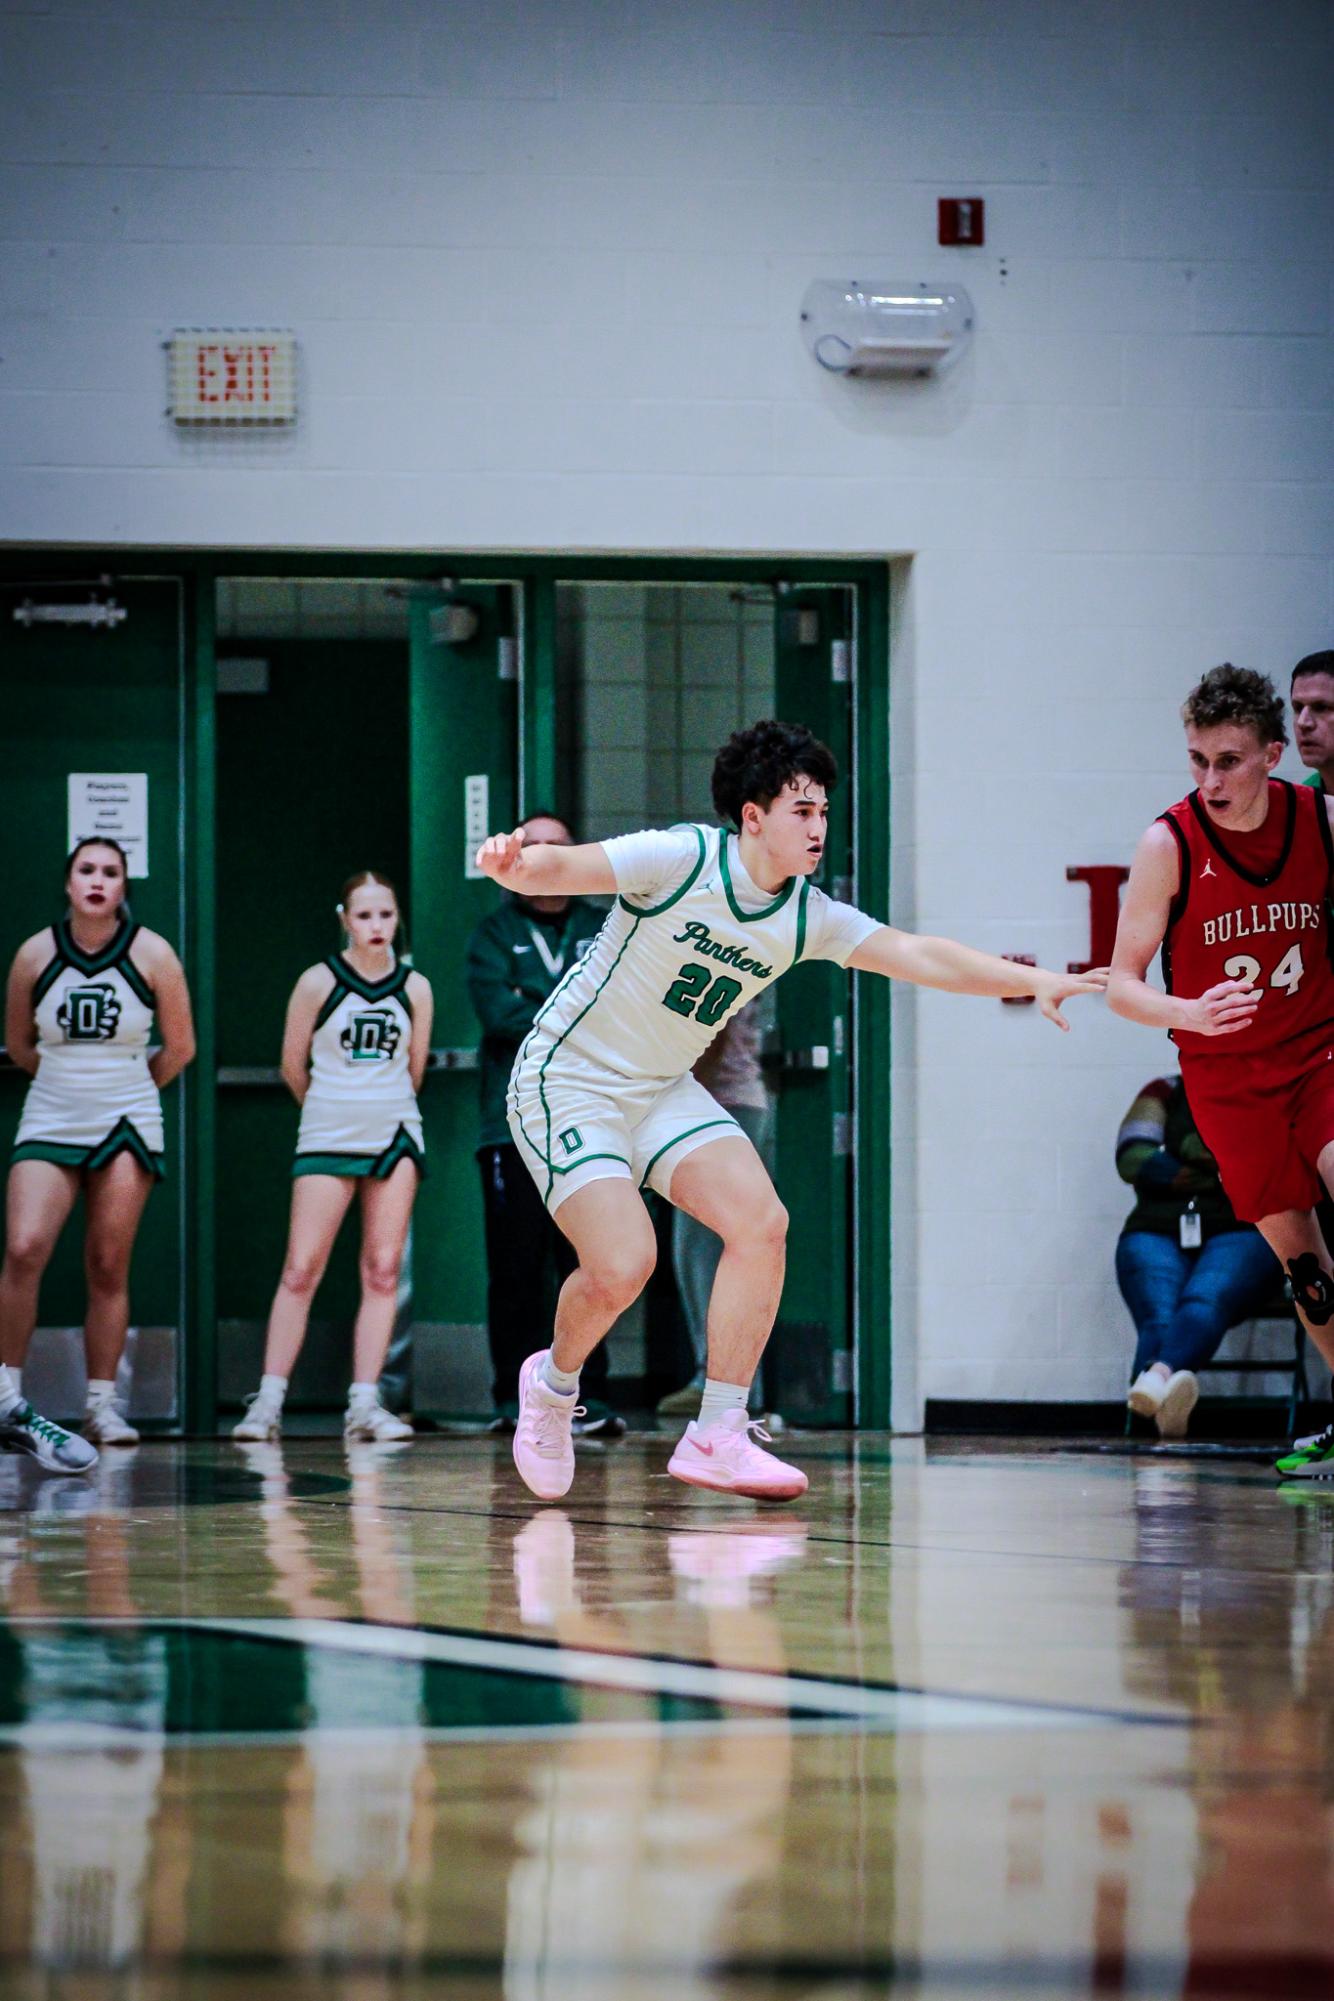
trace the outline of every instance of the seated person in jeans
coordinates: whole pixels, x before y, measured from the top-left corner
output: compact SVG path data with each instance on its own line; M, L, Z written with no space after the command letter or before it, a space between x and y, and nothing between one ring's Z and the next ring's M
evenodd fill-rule
M1128 1407L1138 1415L1155 1420L1161 1437L1183 1437L1200 1390L1193 1370L1214 1356L1227 1329L1254 1313L1273 1297L1282 1277L1278 1262L1255 1228L1236 1219L1221 1186L1215 1163L1194 1125L1180 1075L1150 1081L1137 1096L1117 1132L1117 1169L1138 1197L1117 1244L1117 1278L1138 1335Z

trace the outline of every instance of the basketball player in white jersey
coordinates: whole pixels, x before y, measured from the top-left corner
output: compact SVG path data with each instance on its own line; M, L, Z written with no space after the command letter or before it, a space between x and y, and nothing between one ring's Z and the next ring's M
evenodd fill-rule
M361 1207L361 1301L355 1325L353 1373L343 1431L347 1440L400 1441L412 1438L412 1427L381 1404L377 1386L393 1327L402 1261L411 1212L424 1166L423 1133L417 1098L427 1062L433 1006L430 983L393 952L400 918L395 891L386 878L365 871L348 880L338 906L346 948L303 973L289 1001L282 1055L283 1076L301 1108L287 1255L269 1318L262 1384L231 1436L242 1443L278 1438L288 1381L305 1338L310 1309L342 1222L359 1191Z
M128 1277L135 1239L149 1193L163 1172L163 1123L159 1092L193 1059L195 1045L189 996L181 964L164 938L130 920L125 903L128 869L124 851L112 840L86 840L76 845L66 865L67 917L25 941L12 964L7 990L5 1040L10 1057L33 1079L25 1096L7 1187L5 1260L0 1275L0 1448L29 1454L48 1472L86 1472L98 1461L94 1444L133 1446L139 1436L116 1408L112 1394L129 1322ZM41 1279L80 1191L85 1197L87 1411L81 1439L37 1414L21 1392L20 1374L36 1320ZM148 1044L155 1015L163 1044L149 1057Z
M1073 994L1101 991L1102 980L1024 967L943 939L907 935L825 895L809 881L822 857L836 760L804 727L764 721L734 735L718 754L713 775L714 806L734 831L692 825L572 847L523 846L522 830L489 838L477 864L502 885L523 895L614 895L617 899L596 940L539 1011L511 1075L508 1109L511 1130L549 1209L578 1252L579 1265L559 1294L552 1348L529 1357L521 1373L515 1464L530 1490L545 1500L563 1496L573 1478L571 1423L582 1362L644 1286L655 1262L654 1234L639 1188L649 1186L724 1240L708 1313L708 1372L699 1415L675 1449L668 1471L690 1484L761 1498L789 1499L806 1490L806 1476L759 1448L747 1416L747 1390L773 1325L783 1284L786 1214L753 1146L689 1071L726 1020L801 959L818 959L963 994L1036 998L1044 1015L1064 1030L1061 1002Z

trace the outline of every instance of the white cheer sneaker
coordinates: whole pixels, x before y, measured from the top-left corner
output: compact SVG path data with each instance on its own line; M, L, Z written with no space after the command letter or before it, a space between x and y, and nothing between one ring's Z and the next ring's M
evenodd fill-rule
M344 1417L343 1434L345 1440L385 1443L407 1442L416 1436L412 1426L377 1400L372 1401L349 1403Z
M261 1391L247 1396L247 1412L232 1429L231 1438L238 1443L266 1443L277 1441L281 1437L282 1406L275 1403Z
M113 1401L109 1399L88 1409L81 1429L83 1437L94 1445L117 1447L131 1447L140 1443L140 1434L124 1417Z

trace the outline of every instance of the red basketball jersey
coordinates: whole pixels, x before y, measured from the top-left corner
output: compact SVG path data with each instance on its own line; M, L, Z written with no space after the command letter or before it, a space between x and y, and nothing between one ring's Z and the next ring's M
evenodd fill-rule
M1161 951L1167 991L1193 999L1224 980L1239 979L1260 987L1263 999L1250 1026L1231 1036L1207 1037L1186 1031L1172 1031L1183 1057L1245 1060L1334 1024L1334 972L1331 968L1329 910L1334 848L1322 793L1270 779L1267 821L1251 834L1220 830L1210 819L1196 790L1160 816L1177 839L1182 873Z

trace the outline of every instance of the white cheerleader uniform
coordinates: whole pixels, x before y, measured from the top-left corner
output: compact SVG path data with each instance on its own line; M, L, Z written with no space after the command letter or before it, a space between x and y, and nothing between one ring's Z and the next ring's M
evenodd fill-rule
M829 960L841 966L880 924L853 906L831 899L806 879L790 878L776 896L758 889L742 865L738 838L714 827L691 825L616 837L602 843L620 892L590 950L573 966L538 1013L515 1062L506 1099L510 1130L550 1212L578 1188L601 1178L630 1178L668 1198L672 1172L691 1152L720 1138L744 1137L738 1124L690 1073L727 1020L801 960Z
M154 1011L154 993L129 955L140 926L125 922L101 953L87 954L76 945L67 919L53 927L53 955L33 985L33 1008L39 1064L26 1093L12 1161L38 1159L93 1172L106 1166L119 1152L128 1151L157 1179L163 1176L163 1125L160 1096L148 1068L147 1056Z
M326 960L335 982L318 1015L311 1046L311 1084L302 1105L293 1177L315 1174L385 1179L404 1157L412 1160L423 1175L425 1167L422 1124L409 1068L413 1008L406 989L412 968L400 962L381 981L366 981L340 953Z

